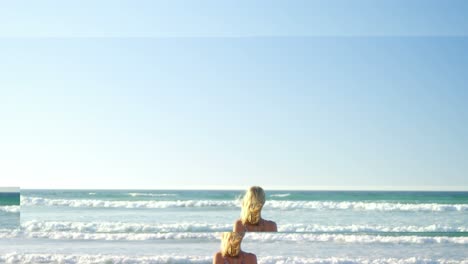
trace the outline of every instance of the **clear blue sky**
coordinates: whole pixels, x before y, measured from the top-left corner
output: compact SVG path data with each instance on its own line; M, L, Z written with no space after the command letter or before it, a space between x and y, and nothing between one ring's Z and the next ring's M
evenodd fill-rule
M82 0L60 1L56 0L24 1L0 1L0 36L13 36L30 37L35 36L72 37L103 37L116 36L120 37L139 36L153 37L168 36L190 37L195 36L214 36L218 37L235 36L291 36L344 35L350 36L361 35L407 35L414 36L427 35L464 36L468 35L468 21L466 17L468 10L468 2L464 0L291 0L239 0L235 1L201 0Z
M397 1L382 1L378 9L367 1L359 1L372 18L384 22L380 26L364 24L366 17L349 26L348 34L307 16L309 11L326 19L323 10L334 10L335 17L327 17L327 22L344 25L343 10L348 18L359 17L358 10L346 9L343 0L327 7L320 1L307 1L301 10L296 0L290 9L281 9L282 2L276 2L261 12L264 2L248 9L226 5L199 10L213 17L197 16L171 2L161 18L141 6L151 5L147 0L125 10L134 15L117 24L122 11L108 1L98 1L102 16L86 12L87 1L81 9L62 3L63 12L51 12L46 7L54 2L45 1L42 9L8 2L7 16L0 15L0 185L33 188L240 188L255 184L273 188L468 189L468 74L468 38L465 24L456 23L465 5L462 1L449 1L454 6L441 8L440 1L429 1L426 6L417 6L412 0L405 20L410 26L392 23L390 4ZM237 16L222 17L223 11L242 9L242 21L264 21L250 24L235 24ZM188 14L192 23L160 24ZM428 24L417 15L439 17ZM280 15L284 21L278 26L265 21L273 20ZM222 18L226 24L211 23ZM90 23L76 23L79 19Z

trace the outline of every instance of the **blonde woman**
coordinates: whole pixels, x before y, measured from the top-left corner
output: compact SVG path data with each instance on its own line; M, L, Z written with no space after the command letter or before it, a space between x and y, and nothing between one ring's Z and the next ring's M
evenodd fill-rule
M244 234L245 233L228 232L224 232L221 237L222 241L221 242L221 250L214 255L213 260L213 264L257 264L257 259L255 254L244 252L241 249L241 244Z
M234 225L233 232L277 232L277 226L275 222L263 219L262 219L261 215L261 211L265 202L265 192L261 187L257 186L253 186L248 189L245 194L242 201L241 218L236 221Z

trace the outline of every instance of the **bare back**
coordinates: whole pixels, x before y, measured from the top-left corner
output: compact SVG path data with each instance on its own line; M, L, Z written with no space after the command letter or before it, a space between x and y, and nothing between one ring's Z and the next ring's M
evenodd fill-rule
M257 225L248 224L248 222L244 225L240 219L235 222L233 230L235 232L277 232L277 226L275 222L267 220L261 219Z
M230 257L226 256L224 258L221 253L222 252L218 252L214 255L213 260L213 264L257 264L257 258L255 254L245 252L241 252L238 257Z

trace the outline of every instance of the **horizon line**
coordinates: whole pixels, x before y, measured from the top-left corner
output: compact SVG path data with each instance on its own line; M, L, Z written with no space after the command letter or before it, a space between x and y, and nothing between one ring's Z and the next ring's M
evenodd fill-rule
M291 186L283 186L279 187L275 186L262 186L263 189L274 191L436 191L468 192L468 186L420 186L404 187L400 186L396 187L382 186L383 187L373 186L307 186L303 187ZM19 188L25 190L99 190L225 190L242 191L246 190L249 186L234 186L230 187L226 186L178 186L179 187L172 186L152 188L145 187L143 188L133 187L126 187L104 188L100 187L86 188L54 187L31 187Z

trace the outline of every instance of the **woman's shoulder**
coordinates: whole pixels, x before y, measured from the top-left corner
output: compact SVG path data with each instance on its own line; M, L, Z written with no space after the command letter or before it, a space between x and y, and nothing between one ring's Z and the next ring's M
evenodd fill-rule
M245 230L245 228L241 220L242 219L239 219L235 221L233 231L236 232L244 232Z
M247 252L243 252L244 254L245 263L248 264L256 264L257 262L257 258L255 254Z
M224 263L222 254L219 250L219 252L215 253L213 257L213 263Z
M277 226L276 222L269 220L265 220L264 218L263 222L265 231L268 232L277 232Z
M277 232L277 224L273 221L262 219L260 225L261 231L268 232ZM233 231L236 232L245 232L249 225L244 225L241 220L242 219L239 219L235 221ZM255 226L252 227L256 227L256 224Z
M255 254L246 252L242 252L242 257L244 261L242 261L246 264L257 264L257 258ZM226 262L226 258L224 258L221 253L222 252L218 252L214 254L213 259L213 263L218 264L218 263L223 264ZM228 257L227 258L229 260L232 258Z

